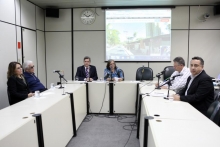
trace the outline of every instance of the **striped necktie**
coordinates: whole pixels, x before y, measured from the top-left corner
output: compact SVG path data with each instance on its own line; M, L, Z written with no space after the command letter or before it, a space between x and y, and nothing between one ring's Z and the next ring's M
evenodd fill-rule
M89 74L88 67L86 69L86 78L89 78Z

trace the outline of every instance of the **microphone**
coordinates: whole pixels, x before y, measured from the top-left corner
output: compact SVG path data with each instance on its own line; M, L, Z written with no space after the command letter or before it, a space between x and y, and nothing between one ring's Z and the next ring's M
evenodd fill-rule
M53 73L60 72L63 70L53 70Z
M165 68L165 69L156 75L156 77L160 76L160 75L164 74L165 71L169 71L169 68Z
M180 74L175 75L169 79L175 79L175 77L182 76L183 76L183 73L178 73Z

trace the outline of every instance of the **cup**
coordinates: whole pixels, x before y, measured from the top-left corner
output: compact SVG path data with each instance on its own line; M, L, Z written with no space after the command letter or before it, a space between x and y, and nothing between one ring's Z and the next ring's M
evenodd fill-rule
M116 80L114 81L118 81L118 77L113 78Z
M79 79L77 75L75 78L75 81L78 81Z
M100 77L100 81L102 81L102 77Z
M40 91L35 91L35 97L40 97Z
M54 83L51 83L50 86L52 90L54 87Z

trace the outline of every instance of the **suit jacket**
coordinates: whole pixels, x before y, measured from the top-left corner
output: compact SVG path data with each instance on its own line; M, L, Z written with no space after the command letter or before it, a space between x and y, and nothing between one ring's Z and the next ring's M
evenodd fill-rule
M84 80L86 77L85 69L84 65L79 67L78 66L77 71L75 77L77 76L79 79L79 81L84 81ZM92 77L93 80L97 80L98 78L97 74L96 67L92 65L90 65L89 74L91 79Z
M178 94L180 95L180 100L183 101L188 102L199 111L205 115L206 115L208 109L210 105L214 100L214 89L213 84L211 78L207 75L205 71L203 70L192 82L187 92L187 96L185 96L185 92L191 79L191 76L188 77L186 85Z
M14 76L12 76L10 77L9 78L7 83L8 87L8 93L10 97L11 101L11 105L19 102L29 97L28 96L28 95L30 92L28 85L27 85L22 81L24 80Z

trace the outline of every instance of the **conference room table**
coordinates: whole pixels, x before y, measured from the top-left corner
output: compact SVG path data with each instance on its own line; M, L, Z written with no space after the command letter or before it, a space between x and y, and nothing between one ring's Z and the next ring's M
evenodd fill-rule
M87 114L86 105L86 84L65 84L63 89L58 89L59 85L42 93L40 97L34 97L28 98L20 102L13 105L0 110L0 147L35 147L39 146L52 147L65 147L72 137L76 135L76 131L80 125ZM66 92L71 93L73 94L67 94Z
M220 133L220 129L218 126L205 116L189 104L190 103L179 101L174 101L171 99L164 99L168 91L164 89L160 90L154 90L155 86L144 86L140 91L141 104L140 119L138 126L137 137L139 139L141 147L209 147L220 147L220 138L219 140ZM172 90L169 95L176 94ZM151 94L145 94L151 92Z
M87 114L102 113L111 115L124 114L136 114L138 119L137 124L137 138L139 138L141 147L169 147L191 147L220 146L220 140L218 139L220 135L220 128L188 103L164 99L168 91L164 89L160 90L155 90L155 81L145 81L147 82L131 81L114 82L98 81L89 82L79 81L69 81L63 85L64 89L60 89L57 86L42 93L40 97L36 97L28 98L21 102L0 110L0 147L29 146L33 147L37 146L54 147L62 147L67 145L71 138L77 135L77 130ZM155 117L152 119L143 119L147 116ZM170 95L174 94L174 92L170 90ZM148 122L148 127L146 127L146 122Z

